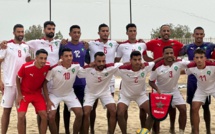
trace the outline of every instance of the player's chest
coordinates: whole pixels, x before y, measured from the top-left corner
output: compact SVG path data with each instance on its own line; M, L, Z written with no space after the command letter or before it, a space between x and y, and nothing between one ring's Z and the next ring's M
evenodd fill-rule
M211 69L207 68L209 69L204 70L206 69L202 70L200 70L196 69L192 71L193 75L198 79L198 81L204 82L212 80L214 80L215 76L215 75L212 70L214 69Z
M80 48L72 48L73 58L78 58L76 59L83 58L84 58L86 54L86 50L82 47Z
M146 75L148 75L144 72L146 71L140 71L136 72L126 72L128 73L122 72L123 74L122 73L123 77L123 81L127 83L137 83L141 82L144 83L145 81Z
M162 79L167 79L177 77L181 76L180 75L181 71L180 67L181 68L179 65L173 65L171 66L167 66L158 68L157 71L158 77L160 77Z
M49 53L58 53L59 51L60 46L59 42L43 42L39 44L38 44L36 49L39 50L40 49L44 49Z
M136 45L138 44L134 45L129 45L123 46L122 50L124 54L125 53L129 53L129 54L133 51L138 51L142 52L144 48L140 45Z
M104 70L101 72L93 70L89 72L88 71L88 76L87 74L88 80L92 81L96 83L99 83L104 81L112 77L113 73L112 71Z
M56 69L55 72L54 79L58 81L70 81L75 79L78 71L78 69L74 67L73 68L65 69Z
M89 51L94 51L94 53L99 52L100 51L105 53L103 54L110 55L114 55L115 57L116 47L113 45L104 44L104 45L95 46Z
M20 46L8 46L8 50L7 53L11 56L19 58L22 57L26 57L28 53L29 50L28 47Z

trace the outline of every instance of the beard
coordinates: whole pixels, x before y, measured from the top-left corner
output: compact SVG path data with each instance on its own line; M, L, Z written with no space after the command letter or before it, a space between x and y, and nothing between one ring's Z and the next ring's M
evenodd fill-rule
M22 41L24 37L25 36L15 36L15 39L19 41Z
M103 65L99 66L97 66L97 69L101 71L103 70L105 66Z
M46 37L51 38L55 37L54 36L54 33L52 31L51 33L47 33L46 36Z

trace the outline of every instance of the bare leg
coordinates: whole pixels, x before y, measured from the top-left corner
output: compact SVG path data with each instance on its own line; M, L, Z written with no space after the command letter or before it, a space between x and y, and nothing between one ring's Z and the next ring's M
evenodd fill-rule
M170 122L170 132L171 134L175 134L175 126L176 112L176 108L173 108L171 105L169 110Z
M45 111L38 111L38 113L41 118L41 122L40 126L41 134L46 134L47 128L47 112Z
M70 109L74 112L75 116L75 118L73 126L73 134L78 134L80 130L82 123L83 112L81 107L79 108L74 108Z
M6 134L7 132L10 119L11 108L3 108L3 112L1 120L1 132L2 134Z
M57 126L55 121L56 119L55 120L57 110L53 110L49 111L49 115L48 113L49 119L49 129L51 133L52 134L58 134L57 130Z
M90 115L90 133L93 134L95 133L94 128L96 116L96 110L98 103L98 99L96 99L95 104L94 102L93 108Z
M203 108L203 114L205 122L205 123L207 134L211 134L211 126L210 128L211 118L210 120L211 116L210 111L209 104L206 104L202 106Z
M118 103L117 106L117 114L118 124L121 130L121 133L123 134L127 134L127 127L125 115L128 108L128 106L123 103Z
M146 124L145 126L146 119L146 115L147 116L145 111L143 109L139 108L139 115L141 126L141 128L145 128Z
M89 130L90 118L91 111L92 107L90 106L84 106L84 120L83 124L84 130L84 134L89 134Z
M107 109L109 112L110 113L109 126L108 131L109 129L109 134L114 134L116 126L116 104L115 103L111 103L106 105Z
M64 102L64 109L63 113L64 121L65 132L66 134L70 134L70 128L69 130L70 122L70 111L68 111L68 108L66 104Z
M25 127L25 118L26 112L18 112L18 123L17 121L18 134L26 134Z
M180 105L176 105L177 109L178 107L179 113L179 129L184 130L185 130L187 119L186 109L186 105L184 104Z
M194 134L199 134L199 121L200 123L199 110L200 108L203 103L201 102L194 101L193 103L192 101L192 120L193 124Z

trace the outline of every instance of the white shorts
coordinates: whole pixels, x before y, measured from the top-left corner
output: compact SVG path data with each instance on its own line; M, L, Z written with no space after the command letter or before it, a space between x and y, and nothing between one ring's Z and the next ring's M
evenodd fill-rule
M1 106L4 108L12 108L16 98L16 94L17 88L16 86L4 86L4 93L2 97Z
M146 94L135 96L133 96L127 97L120 93L119 96L118 104L119 103L123 103L127 105L128 107L131 101L135 101L138 105L139 106L148 100L149 100L149 98Z
M55 94L49 94L49 97L52 102L55 106L54 108L52 105L52 110L56 110L61 101L65 101L64 102L67 106L68 107L68 111L72 110L71 109L71 108L80 107L80 108L82 107L79 101L74 92L69 93L67 96L65 96L60 97L53 95Z
M176 90L171 93L166 93L167 94L172 94L173 96L172 103L171 104L173 108L177 105L181 105L185 104L186 106L186 103L184 99L179 90ZM163 93L165 93L165 92L160 91Z
M206 91L200 90L202 89L197 89L194 95L194 97L192 101L204 102L202 103L204 104L205 103L207 96L208 98L210 94L212 96L215 97L215 93L209 93L211 94L204 92Z
M110 92L113 93L115 92L115 77L113 76L110 82L109 87Z
M95 102L96 99L100 99L101 102L104 108L107 104L114 103L115 103L113 96L112 97L111 92L107 91L109 92L102 93L101 95L96 95L89 93L85 93L84 99L84 103L83 106L93 106Z

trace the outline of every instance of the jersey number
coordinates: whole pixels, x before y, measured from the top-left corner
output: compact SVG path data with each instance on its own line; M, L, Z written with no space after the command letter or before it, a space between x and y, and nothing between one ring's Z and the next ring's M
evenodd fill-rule
M104 47L104 54L107 54L107 47Z
M101 77L98 77L98 82L101 82L102 81Z
M68 72L66 73L64 73L65 80L69 80L70 78L70 73Z
M138 83L138 77L135 77L134 79L134 83Z
M76 50L74 51L75 55L76 58L80 58L80 51L78 50Z
M173 72L171 71L169 71L169 78L172 78L173 76Z
M49 46L51 50L52 53L53 51L53 49L52 45L49 45Z
M199 77L202 81L206 81L206 76L204 74L203 76L199 76Z
M21 57L22 56L21 51L22 50L18 50L18 57Z

